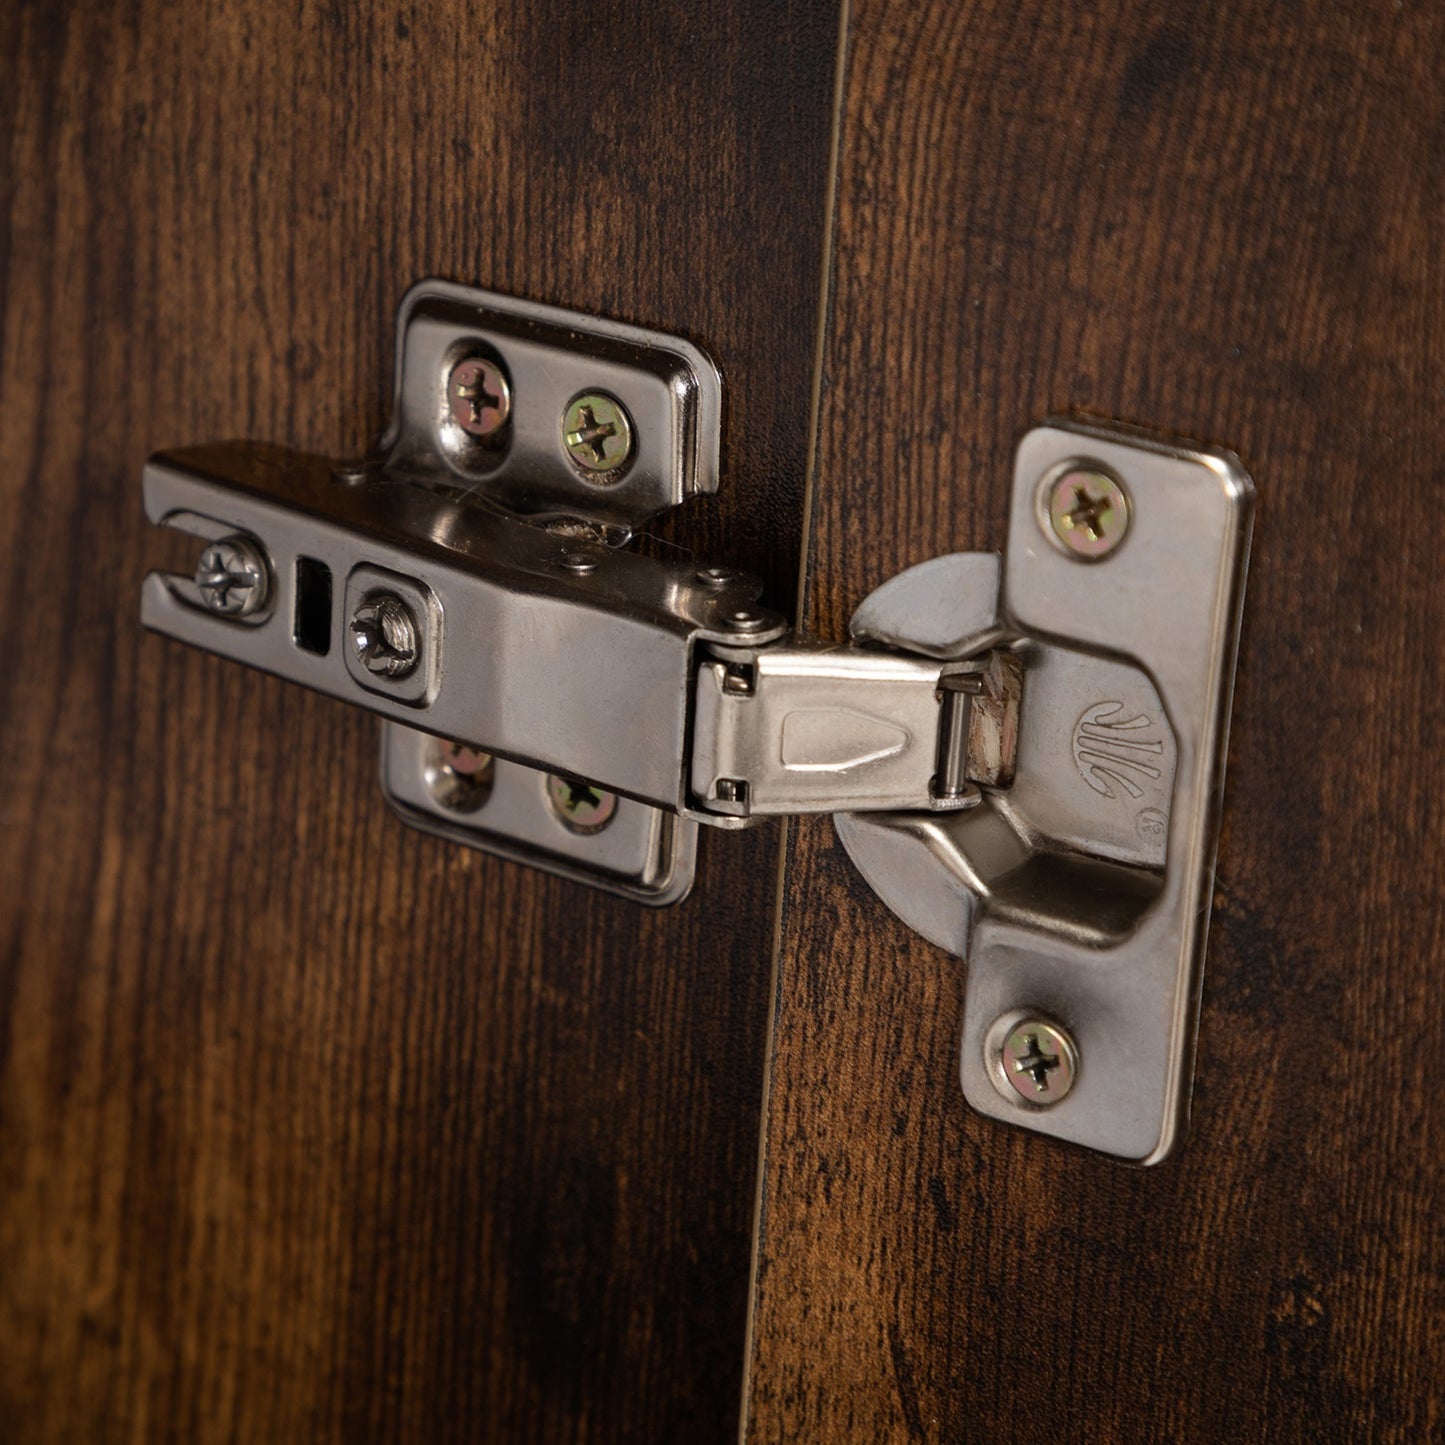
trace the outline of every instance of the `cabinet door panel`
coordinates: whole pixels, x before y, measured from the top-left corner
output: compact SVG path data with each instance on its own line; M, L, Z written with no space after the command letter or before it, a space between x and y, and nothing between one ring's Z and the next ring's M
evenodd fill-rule
M805 620L835 636L863 595L903 567L943 551L1000 544L1012 448L1023 429L1050 412L1077 409L1232 446L1256 475L1258 509L1204 997L1192 1135L1176 1159L1142 1173L971 1116L956 1082L964 966L914 937L869 894L823 821L795 827L787 847L750 1370L750 1434L758 1440L1170 1439L1420 1439L1439 1427L1441 1106L1427 1069L1444 1044L1432 983L1445 957L1442 701L1445 307L1441 262L1444 13L1437 7L1372 4L892 4L863 0L851 6Z
M797 571L838 15L831 4L735 4L703 25L691 5L185 4L139 0L126 6L7 5L0 16L0 587L13 629L0 684L0 1338L0 1417L7 1440L732 1439L740 1389L777 834L706 846L695 896L662 916L422 837L390 816L376 786L374 720L139 631L139 584L147 566L191 566L188 544L144 524L138 476L152 448L245 435L345 457L367 446L385 420L395 306L412 280L434 274L694 335L727 367L727 486L667 535L764 573L786 602Z

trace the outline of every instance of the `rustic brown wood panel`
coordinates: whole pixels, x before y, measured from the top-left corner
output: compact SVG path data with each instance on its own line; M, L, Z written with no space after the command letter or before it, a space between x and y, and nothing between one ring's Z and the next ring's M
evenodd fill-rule
M1425 1440L1442 1430L1442 1154L1440 969L1445 965L1441 516L1445 516L1444 9L1364 1L1059 5L1030 0L937 0L910 6L859 0L850 20L836 217L836 261L805 615L821 634L839 635L854 604L896 570L941 551L999 544L1012 449L1019 432L1052 410L1077 408L1233 445L1256 474L1260 496L1190 1140L1178 1160L1141 1173L970 1116L955 1080L964 967L912 936L870 895L821 821L790 834L765 1151L765 1193L751 1368L751 1437L760 1440Z
M707 845L696 895L662 916L423 839L390 817L375 787L375 726L361 715L140 632L137 589L148 565L185 565L187 546L149 531L140 512L139 469L152 448L246 434L342 456L364 447L383 423L396 301L414 278L434 273L690 333L712 350L728 375L727 491L670 535L766 572L785 600L797 571L837 26L829 0L745 0L703 17L692 4L196 4L162 0L88 6L20 1L0 7L0 587L9 627L0 698L0 1426L5 1440L722 1440L734 1435L740 1396L777 833Z

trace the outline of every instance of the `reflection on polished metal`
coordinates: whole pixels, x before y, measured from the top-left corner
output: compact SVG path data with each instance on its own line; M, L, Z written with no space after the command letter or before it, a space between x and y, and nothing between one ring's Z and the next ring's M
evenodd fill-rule
M437 757L437 740L412 728L389 722L382 725L381 773L383 796L402 821L453 843L476 848L653 906L674 903L685 897L692 883L697 849L698 824L631 799L619 798L610 823L598 832L583 832L561 825L549 798L545 773L503 758L495 758L488 772L490 786L481 806L462 811L438 796L429 776Z
M491 796L496 769L495 759L489 753L451 741L436 739L432 742L425 768L426 784L433 798L445 808L455 813L471 814L480 810Z
M266 563L259 549L245 538L232 535L209 545L201 552L195 576L195 583L206 606L217 613L239 617L252 616L266 604L269 587Z
M742 633L750 633L767 630L771 624L769 614L757 608L744 607L734 609L725 614L724 621L729 628ZM713 585L709 579L703 579L705 585Z
M1013 758L996 755L1000 741L1017 739L1017 722L1003 715L1018 708L1019 691L999 682L996 703L1001 727L969 726L982 697L951 691L953 676L936 660L848 647L780 642L703 661L697 673L691 741L691 790L699 809L741 818L776 814L861 809L965 809L980 802L979 782L997 781L1012 770ZM937 783L940 772L955 780L952 793L940 793ZM964 723L954 727L950 721L953 707L960 706ZM996 675L1018 676L1011 664L1000 664Z
M698 824L737 829L772 814L831 812L848 853L883 901L927 939L968 958L960 1073L968 1100L992 1116L1139 1163L1163 1158L1180 1138L1186 1114L1253 487L1234 458L1094 425L1063 421L1028 432L1016 455L1007 555L939 557L890 580L856 611L849 644L801 640L759 599L759 582L726 566L672 562L625 547L636 525L716 483L720 402L716 368L681 340L431 281L412 289L400 310L396 411L372 463L339 480L330 462L255 443L216 445L152 457L143 480L148 517L208 543L200 573L147 577L141 615L147 626L369 709L383 718L382 787L389 804L413 826L656 905L678 901L692 884ZM486 438L468 428L504 410L496 382L506 377L518 402ZM613 466L605 486L572 448Z
M586 576L596 571L600 560L595 556L579 550L568 550L561 554L557 561L558 568L579 576Z
M546 779L548 798L556 814L564 825L576 832L587 834L599 832L611 822L617 811L618 801L616 794L598 788L587 782L551 774Z
M509 384L498 366L484 357L471 357L462 360L454 366L449 377L447 391L450 414L453 421L470 435L480 438L493 437L505 424L511 411L511 393Z
M416 621L400 598L388 593L370 596L355 612L350 625L352 643L358 660L373 675L394 678L405 677L415 669L419 657Z
M572 459L589 474L611 473L622 466L631 454L633 428L625 408L614 398L602 393L587 393L572 400L563 417L562 433L565 446Z
M1008 1088L1032 1106L1047 1107L1062 1102L1072 1088L1078 1065L1078 1055L1072 1038L1061 1026L1036 1018L1025 1018L1013 1024L1003 1038L998 1055L1001 1075Z

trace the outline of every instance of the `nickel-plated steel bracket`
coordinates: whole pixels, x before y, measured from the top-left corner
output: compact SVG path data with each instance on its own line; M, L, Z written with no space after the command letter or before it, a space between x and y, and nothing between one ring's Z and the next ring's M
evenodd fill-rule
M708 357L680 338L440 282L421 282L400 307L393 421L373 456L347 466L257 443L216 444L154 456L142 483L149 519L203 540L195 576L148 575L141 610L145 626L367 708L383 717L382 790L403 819L427 831L655 904L679 901L692 884L698 825L739 828L770 814L832 812L847 852L890 908L926 937L969 960L962 1059L965 1094L983 1112L1127 1159L1151 1163L1170 1151L1185 1120L1253 489L1234 458L1108 427L1063 420L1030 431L1017 451L1007 553L941 557L894 578L859 607L847 645L803 641L759 601L759 583L727 567L664 562L626 549L634 526L717 485L722 385Z

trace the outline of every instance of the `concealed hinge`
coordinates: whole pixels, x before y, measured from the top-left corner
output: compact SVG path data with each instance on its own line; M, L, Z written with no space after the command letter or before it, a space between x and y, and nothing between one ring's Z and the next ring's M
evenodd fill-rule
M967 1095L987 1112L1130 1159L1162 1158L1184 1119L1252 487L1234 459L1113 428L1063 421L1031 431L1019 448L1006 559L986 553L936 559L893 579L858 609L848 645L804 642L758 600L758 582L728 568L662 561L627 549L634 527L718 484L721 385L702 351L675 337L438 282L420 283L401 304L393 422L371 457L348 466L247 442L156 455L143 478L148 516L203 540L194 576L149 575L141 609L146 626L368 708L383 718L382 785L390 804L416 827L657 904L679 900L692 882L697 826L738 827L770 814L833 812L846 849L887 903L922 934L971 959L962 1072Z

